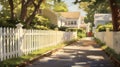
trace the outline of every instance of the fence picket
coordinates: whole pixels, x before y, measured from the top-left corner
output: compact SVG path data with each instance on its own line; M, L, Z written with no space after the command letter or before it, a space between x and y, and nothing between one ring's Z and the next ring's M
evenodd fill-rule
M50 46L55 45L61 42L69 40L69 39L64 40L64 38L63 40L64 34L66 32L56 31L52 31L36 30L28 30L20 28L19 27L15 29L14 28L10 28L6 27L8 28L2 27L4 28L0 27L0 49L1 47L0 52L0 61L7 60L5 59L15 58L20 56L24 54L25 55L26 55L36 50L41 49L41 48ZM70 34L68 33L67 37L68 39L68 35L70 39L72 36L70 38Z
M3 61L3 40L2 35L3 37L2 28L0 28L0 33L1 31L0 36L0 49L1 47L0 52L0 61Z

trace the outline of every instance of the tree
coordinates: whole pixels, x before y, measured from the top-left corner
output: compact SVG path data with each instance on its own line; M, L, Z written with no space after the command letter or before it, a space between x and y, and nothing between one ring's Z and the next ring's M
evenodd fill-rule
M14 18L14 7L13 0L8 0L10 6L11 16L12 21Z
M18 0L7 0L9 1L5 0L1 0L0 3L2 6L3 7L1 11L1 15L3 15L10 16L10 17L12 20L16 18L14 17L20 18L18 19L24 22L26 22L26 23L28 26L33 19L37 13L37 12L39 9L41 5L44 1L45 0L20 0L22 1ZM16 11L16 10L18 7L19 6L20 7L19 11ZM8 14L8 15L4 13L6 12L4 12L5 10ZM20 14L18 17L15 15ZM16 13L19 12L21 13ZM31 8L33 9L30 9Z
M113 30L115 31L119 31L120 29L120 6L119 7L118 2L120 4L120 1L118 0L109 0L112 13L113 26Z
M120 11L119 6L120 8L119 3L120 5L120 0L75 0L75 2L73 3L77 4L75 3L87 2L88 4L87 3L88 11L87 9L88 15L92 15L90 14L92 10L93 12L93 14L97 12L101 13L105 12L103 13L110 12L105 9L108 8L109 8L110 6L112 15L113 25L113 30L116 31L120 30L120 26L119 28L120 24L120 21L119 23L120 18L119 14L120 16ZM109 5L107 5L107 2L109 2ZM104 7L104 5L105 5L105 6ZM93 18L93 17L92 16L92 18Z
M46 7L48 7L51 5L51 8L53 11L58 12L67 12L68 10L67 6L64 1L60 0L50 0L46 2L50 2L46 4L48 4L50 5ZM51 4L51 3L52 1L54 3ZM51 9L49 8L47 8L49 9Z
M67 12L68 10L67 5L63 2L56 2L53 7L53 10L56 12Z
M91 0L88 1L88 0L87 1L83 0L80 2L80 6L79 7L83 9L83 10L87 12L87 17L85 18L85 22L89 22L93 23L94 21L94 14L97 13L106 13L110 12L109 4L106 3L109 3L105 0L101 0L97 2L94 0L89 1Z

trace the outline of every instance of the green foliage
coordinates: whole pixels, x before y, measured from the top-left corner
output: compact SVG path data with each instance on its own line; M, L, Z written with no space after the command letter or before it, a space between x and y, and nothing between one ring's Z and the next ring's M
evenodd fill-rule
M82 9L87 12L87 16L85 17L85 21L86 23L90 22L93 23L94 21L94 14L97 13L110 13L109 1L107 0L81 0L80 2L80 6L78 6Z
M5 19L10 18L11 13L10 12L10 6L8 0L0 0L0 4L2 7L2 8L0 12L0 17L3 17ZM14 11L16 18L18 18L20 14L21 5L20 0L14 0Z
M102 31L106 31L106 28L109 28L110 31L113 31L113 26L111 22L108 23L104 25L98 25L97 27L97 31L102 32Z
M24 27L22 28L32 29L30 28L34 29L38 29L43 30L53 29L53 31L55 27L56 29L57 25L52 24L49 19L39 15L36 15L36 16L29 26L26 26L28 25L24 22L17 19L12 20L10 19L0 18L0 26L7 27L16 27L16 24L21 23L22 23Z
M82 29L78 29L77 32L77 36L80 38L86 37L86 33L84 29L80 28Z
M69 28L67 27L62 26L58 28L60 29L58 30L63 31L65 31Z
M0 26L3 27L17 27L15 25L21 22L17 19L12 20L10 19L0 18Z
M34 21L33 19L32 26L33 24L34 28L44 30L50 29L54 29L58 26L53 24L52 24L50 20L48 18L38 15L36 15Z
M36 25L34 25L34 28L37 29L44 30L48 30L48 28L44 26Z
M14 9L13 10L15 18L13 19L15 20L12 20L10 19L11 15L10 6L8 0L0 0L0 6L2 6L2 9L0 11L0 18L1 16L0 21L0 26L5 26L5 27L7 26L12 27L16 27L14 26L18 23L22 23L24 26L24 28L29 28L44 29L49 29L47 28L53 29L57 27L57 26L51 23L52 21L51 22L48 18L38 15L36 15L35 17L31 16L34 17L30 19L34 19L32 20L33 21L29 20L30 22L25 21L30 17L34 11L35 7L34 5L36 4L37 7L38 1L39 0L34 0L34 4L32 3L28 4L27 8L26 6L27 10L27 11L23 13L21 13L22 9L21 10L22 6L21 8L22 4L21 1L17 0L13 0L14 2L13 1L14 7L13 5ZM52 9L58 12L63 11L68 11L67 6L65 3L59 0L57 0L55 4L49 4L53 1L55 0L48 0L46 1L40 5L41 9L49 8L47 9L54 8ZM22 15L23 19L22 20L21 15L25 13L25 17L23 16ZM29 1L31 0L25 0L25 2ZM28 23L29 25L26 24Z
M55 3L53 9L55 12L67 12L68 10L67 5L63 2L58 2L60 3Z

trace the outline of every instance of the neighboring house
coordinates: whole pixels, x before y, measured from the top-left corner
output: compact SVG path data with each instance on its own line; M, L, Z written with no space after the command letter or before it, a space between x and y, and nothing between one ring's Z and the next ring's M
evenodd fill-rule
M112 21L111 14L95 14L94 17L94 21L95 29L98 25L102 24L105 24L111 21Z
M61 26L72 28L86 28L87 24L84 23L84 17L80 15L80 12L59 12L57 13L49 9L43 9L41 12L42 15L48 18L49 18L49 19L51 22L59 27L63 27Z
M60 12L58 18L58 27L63 27L61 26L72 28L80 28L80 26L85 26L84 22L84 16L83 18L80 14L80 12ZM80 25L83 24L84 24L84 25Z

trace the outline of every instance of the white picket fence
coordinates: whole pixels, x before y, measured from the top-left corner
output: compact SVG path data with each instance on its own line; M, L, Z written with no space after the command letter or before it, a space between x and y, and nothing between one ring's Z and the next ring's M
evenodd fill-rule
M6 60L7 59L14 58L24 55L26 55L36 50L46 47L54 45L56 45L62 42L71 40L76 38L77 34L76 32L68 32L56 31L52 31L36 30L32 30L34 29L30 30L22 29L23 28L18 26L17 28L2 28L1 26L0 31L0 61Z
M103 42L109 47L113 49L117 54L120 54L120 32L119 31L117 32L109 31L109 29L108 29L104 32L97 32L95 33L95 37L99 39Z

